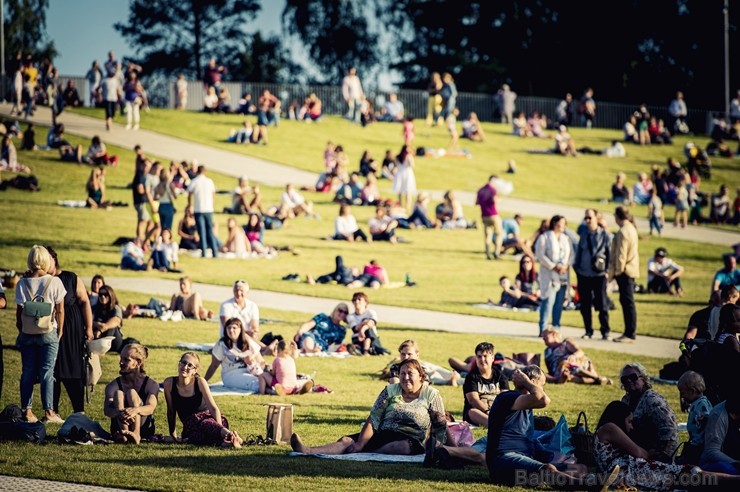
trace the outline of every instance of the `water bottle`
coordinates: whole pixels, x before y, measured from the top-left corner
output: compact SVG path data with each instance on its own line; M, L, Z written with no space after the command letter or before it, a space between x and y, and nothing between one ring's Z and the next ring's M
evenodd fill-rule
M410 273L406 273L405 280L405 282L407 285L411 283L411 278Z

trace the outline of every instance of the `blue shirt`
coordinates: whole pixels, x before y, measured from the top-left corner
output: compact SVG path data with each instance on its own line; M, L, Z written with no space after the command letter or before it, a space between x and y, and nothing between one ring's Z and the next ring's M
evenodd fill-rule
M520 228L518 222L513 218L509 218L502 221L502 226L504 234L504 238L510 235L515 235L520 232Z
M489 413L488 443L487 456L493 458L508 452L516 452L532 457L535 453L535 441L533 437L533 413L531 409L521 410L512 410L514 402L523 394L517 391L507 391L498 395L494 401Z
M719 289L727 285L733 285L740 289L740 269L736 269L728 273L724 268L717 271L714 278L715 282L719 281Z

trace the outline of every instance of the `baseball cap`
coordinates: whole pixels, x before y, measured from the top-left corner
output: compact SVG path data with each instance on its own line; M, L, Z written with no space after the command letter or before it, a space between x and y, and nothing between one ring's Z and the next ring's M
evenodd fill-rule
M655 256L658 257L667 257L668 255L668 253L666 249L662 247L660 247L655 250Z

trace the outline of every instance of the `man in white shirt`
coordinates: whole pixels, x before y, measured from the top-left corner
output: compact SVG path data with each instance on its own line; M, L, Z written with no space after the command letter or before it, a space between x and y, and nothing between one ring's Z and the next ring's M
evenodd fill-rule
M234 296L221 304L219 316L220 320L220 325L219 338L223 337L225 324L230 319L235 317L239 318L242 322L246 332L254 338L259 332L259 310L256 304L245 297L249 291L249 284L243 280L238 280L234 283L233 290Z
M313 214L313 203L310 201L306 201L304 197L294 188L292 184L288 183L281 197L281 204L278 216L287 218L296 217L302 214L310 216Z
M684 268L671 259L667 257L667 249L660 247L655 250L654 257L648 260L648 292L653 293L667 293L671 295L683 296L683 290L681 286L680 277L684 273Z
M364 94L360 80L356 73L356 67L351 67L348 71L347 75L343 78L342 85L342 91L343 97L349 107L345 117L356 123L360 122L362 98Z
M218 249L217 240L213 231L213 218L215 195L216 190L215 185L211 179L206 176L206 169L204 165L198 166L198 174L189 184L187 190L189 192L188 201L188 206L193 206L196 223L200 237L200 244L202 256L206 257L209 246L212 250L213 258L217 256Z

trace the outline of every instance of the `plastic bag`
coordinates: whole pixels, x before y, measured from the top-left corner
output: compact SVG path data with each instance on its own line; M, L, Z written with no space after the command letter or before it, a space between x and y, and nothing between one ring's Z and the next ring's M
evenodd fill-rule
M561 462L566 460L574 453L575 449L570 431L564 415L561 415L555 427L543 433L537 437L537 442L542 450L553 454L553 458L550 462Z
M458 447L470 447L476 441L472 433L470 424L466 422L448 422L447 427L448 445Z

